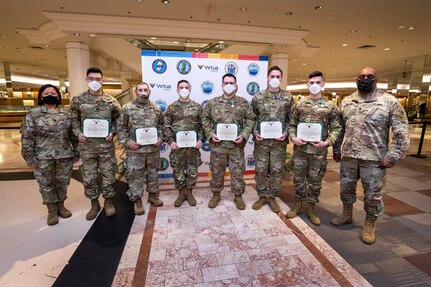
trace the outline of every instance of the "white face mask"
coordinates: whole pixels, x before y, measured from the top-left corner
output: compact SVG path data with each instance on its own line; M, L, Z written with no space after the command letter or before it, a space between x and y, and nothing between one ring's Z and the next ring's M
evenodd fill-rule
M316 84L311 85L309 88L309 90L311 94L315 95L319 94L321 90L321 86L315 83Z
M88 87L93 91L96 92L100 90L101 86L101 84L100 83L96 81L91 81L93 82L88 83Z
M183 99L187 99L190 93L188 89L184 88L182 88L178 93L181 98Z
M231 95L234 91L235 93L236 87L237 86L230 84L226 84L228 85L224 85L223 88L224 92L228 95Z
M269 82L270 87L274 89L275 89L279 87L281 82L280 81L278 78L272 78Z

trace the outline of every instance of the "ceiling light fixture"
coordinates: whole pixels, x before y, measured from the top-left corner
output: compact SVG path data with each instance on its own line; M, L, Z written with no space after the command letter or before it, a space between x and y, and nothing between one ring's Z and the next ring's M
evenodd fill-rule
M384 48L385 51L389 51L391 49L389 48Z
M413 26L409 27L409 30L414 30L415 28L416 27Z
M405 25L401 25L396 28L401 29L405 28Z
M220 41L217 43L223 44L224 42L225 41Z
M72 34L75 36L80 36L80 34L76 32Z
M320 6L315 6L314 9L317 10L324 8L323 7L319 5Z
M169 4L171 2L168 0L161 0L161 3L165 4Z
M89 35L91 36L89 37L96 37L98 35L93 33Z
M242 12L248 11L247 10L247 8L245 7L241 7L238 9Z
M4 38L8 36L5 34L0 34L0 37Z
M285 13L286 16L290 16L293 15L293 12L289 11Z
M154 40L158 39L155 37L150 37L150 39Z
M341 45L344 47L347 47L348 45L349 44L345 43Z

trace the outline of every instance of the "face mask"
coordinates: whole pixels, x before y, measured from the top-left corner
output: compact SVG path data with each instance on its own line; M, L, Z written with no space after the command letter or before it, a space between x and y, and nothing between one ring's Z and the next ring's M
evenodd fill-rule
M277 78L272 78L269 82L270 87L274 89L278 88L280 85L280 80Z
M88 87L93 91L96 92L100 90L101 86L101 84L100 83L96 81L91 81L93 82L88 83Z
M179 91L179 96L183 99L187 99L187 97L188 97L190 93L188 89L184 88Z
M311 94L315 95L319 94L321 90L321 86L315 83L316 84L311 85L309 88L309 90Z
M371 79L365 78L363 79L358 79L357 82L357 87L359 91L364 92L369 92L373 89L374 83L374 79Z
M137 99L140 101L144 101L148 100L149 96L149 93L137 93Z
M51 105L57 104L58 102L58 97L53 95L48 95L44 97L42 97L42 101L46 104Z
M223 88L224 92L228 95L232 94L236 89L236 86L231 84L226 84L228 85L224 85Z

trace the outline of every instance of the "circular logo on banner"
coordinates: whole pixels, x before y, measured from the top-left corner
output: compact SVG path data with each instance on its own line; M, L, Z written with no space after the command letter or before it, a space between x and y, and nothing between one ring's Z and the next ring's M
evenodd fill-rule
M227 64L226 62L225 68L225 72L231 74L236 75L238 71L238 65L234 62L228 62Z
M169 165L169 161L165 158L162 157L160 158L159 171L164 171L168 169Z
M258 83L254 82L250 82L247 86L246 88L247 92L249 95L254 96L258 91L259 93L260 88Z
M162 142L160 146L160 153L162 153L166 152L169 148L169 147L168 143L164 142Z
M247 167L252 167L256 164L254 164L254 159L253 155L250 155L246 157L246 163Z
M202 145L202 150L207 151L207 152L211 151L211 148L208 140L206 139L204 139Z
M165 101L161 100L158 100L154 103L161 108L162 112L164 112L165 111L167 107L167 103Z
M248 70L249 75L255 77L253 76L257 76L259 73L259 65L255 63L250 63L252 64L249 64L247 68Z
M152 64L152 68L154 72L160 74L164 73L167 69L167 65L165 61L161 59L155 59Z
M203 102L202 100L201 107L204 108L205 107L208 100L204 100Z
M176 68L177 68L178 73L182 74L180 75L185 75L189 73L190 73L191 69L191 63L186 60L180 60L177 64Z
M208 95L212 93L214 90L214 84L210 81L204 81L201 85L201 90L204 94Z

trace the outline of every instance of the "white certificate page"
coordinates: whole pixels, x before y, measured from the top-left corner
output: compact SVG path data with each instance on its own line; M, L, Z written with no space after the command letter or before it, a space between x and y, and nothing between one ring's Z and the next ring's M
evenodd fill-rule
M322 125L319 123L299 123L297 127L297 138L299 138L309 142L317 142L322 140Z
M274 139L278 138L283 135L282 134L282 123L278 121L264 121L266 122L261 122L260 127L260 135L265 139Z
M226 123L218 123L216 127L216 131L217 137L221 140L230 141L234 141L238 136L238 127L236 124Z
M197 133L194 131L178 131L176 134L176 142L179 148L182 148L195 147L197 142Z
M85 137L92 138L105 138L109 136L110 130L110 124L109 120L105 119L84 119L83 122L83 133Z
M149 127L147 128L139 128L135 129L135 138L137 143L141 145L148 145L157 143L158 137L157 129L154 127Z

